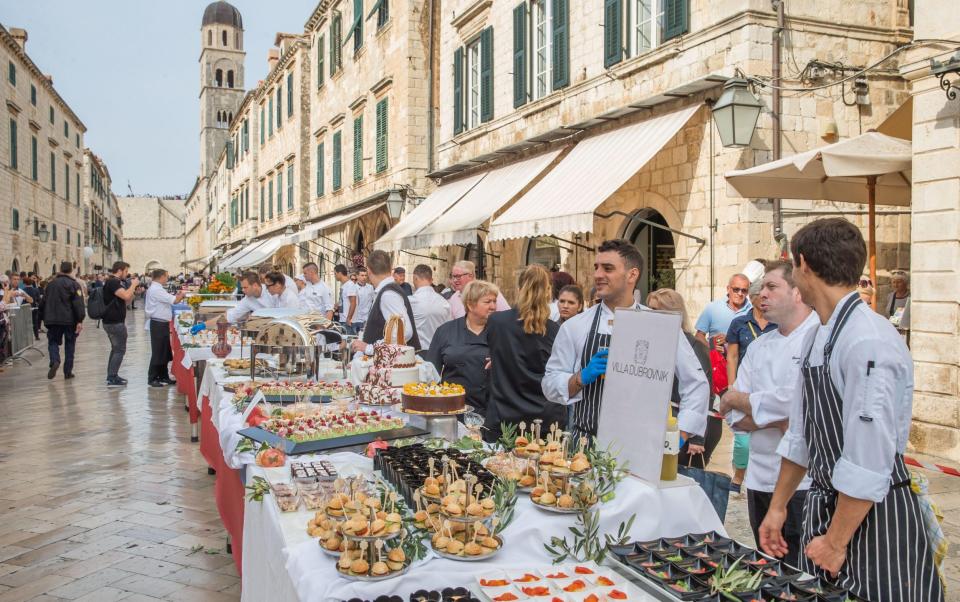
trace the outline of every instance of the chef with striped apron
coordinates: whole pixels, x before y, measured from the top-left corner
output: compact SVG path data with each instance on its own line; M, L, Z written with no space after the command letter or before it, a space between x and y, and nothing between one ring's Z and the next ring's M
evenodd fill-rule
M795 400L789 428L777 450L784 458L806 470L812 480L804 511L804 531L801 543L806 553L800 555L800 570L826 578L859 597L872 602L943 601L943 594L916 498L910 487L910 476L903 459L911 418L913 380L911 356L894 328L885 319L868 308L854 291L842 298L829 321L808 335L802 367L802 399ZM821 566L825 538L837 513L839 493L873 503L846 546L845 557L835 576ZM810 543L820 537L814 550Z
M634 291L643 266L642 256L635 246L624 240L605 241L598 248L594 278L600 303L583 312L568 319L561 325L546 366L542 386L545 397L556 404L573 405L573 423L569 428L577 437L586 436L590 440L596 436L606 369L606 350L609 346L614 324L614 308L642 310L647 308L634 300ZM678 378L681 403L678 418L679 430L701 437L705 433L710 392L708 382L701 365L684 333L678 329L678 345L676 355L676 374Z

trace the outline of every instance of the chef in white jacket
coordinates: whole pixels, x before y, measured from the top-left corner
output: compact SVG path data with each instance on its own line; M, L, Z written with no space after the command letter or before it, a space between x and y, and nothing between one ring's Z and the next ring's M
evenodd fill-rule
M264 283L265 287L274 298L274 307L292 309L300 309L301 307L299 295L295 283L288 285L286 279L289 278L280 272L270 272L265 276Z
M241 289L245 297L235 306L227 310L225 316L229 323L235 324L246 319L250 314L259 309L276 307L276 301L266 287L262 285L257 272L246 272L241 279ZM191 333L195 334L205 329L215 327L218 317L194 325L191 329Z
M614 325L614 309L620 308L646 309L634 299L634 292L642 272L643 258L639 250L627 240L606 240L598 247L594 276L597 295L602 302L564 322L554 342L542 382L544 397L553 402L573 406L571 429L579 436L596 437L607 362L607 353ZM677 328L676 372L681 400L677 423L685 439L693 435L703 436L706 429L709 394L709 385L700 363L682 331ZM703 452L703 447L690 444L690 453Z

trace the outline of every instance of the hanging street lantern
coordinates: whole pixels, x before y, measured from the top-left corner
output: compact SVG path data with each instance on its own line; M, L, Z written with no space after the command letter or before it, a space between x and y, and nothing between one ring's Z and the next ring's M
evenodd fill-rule
M400 218L404 203L403 198L397 190L391 190L388 195L386 201L387 211L390 218L395 220Z
M759 101L750 90L747 80L740 78L735 78L727 81L724 86L723 92L712 108L713 119L718 130L722 145L727 148L743 148L749 146L763 105Z

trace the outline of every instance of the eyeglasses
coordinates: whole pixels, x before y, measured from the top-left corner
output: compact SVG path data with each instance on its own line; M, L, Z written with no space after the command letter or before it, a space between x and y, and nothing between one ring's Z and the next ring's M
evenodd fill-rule
M868 287L872 287L873 285L872 280L868 278L861 278L859 281L858 285L863 288Z
M747 294L750 290L747 288L730 287L731 292L739 294Z
M469 276L469 274L468 273L464 273L462 274L451 274L451 279L454 280L459 280L465 277Z

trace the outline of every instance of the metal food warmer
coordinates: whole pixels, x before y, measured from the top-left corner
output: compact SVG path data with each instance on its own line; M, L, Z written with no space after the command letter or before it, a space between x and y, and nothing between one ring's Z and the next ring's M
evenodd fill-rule
M272 376L301 377L308 379L319 379L321 362L331 353L330 347L341 344L344 336L342 328L318 313L305 313L303 314L269 319L265 324L255 323L258 328L253 337L250 357L256 359L265 358ZM256 380L257 372L257 361L251 361L250 374L251 380Z

